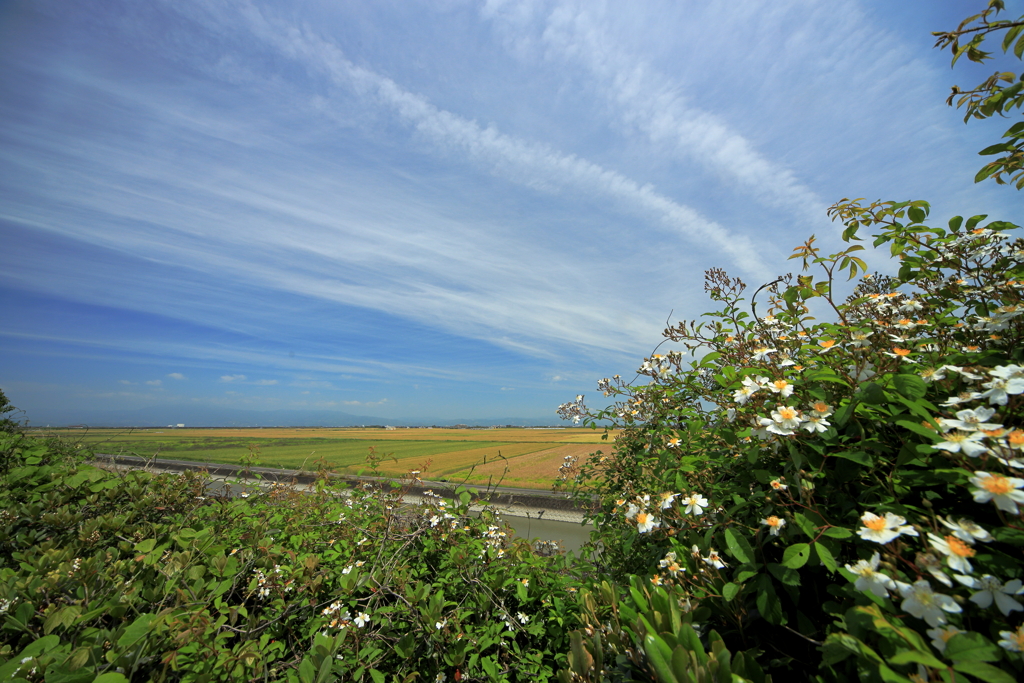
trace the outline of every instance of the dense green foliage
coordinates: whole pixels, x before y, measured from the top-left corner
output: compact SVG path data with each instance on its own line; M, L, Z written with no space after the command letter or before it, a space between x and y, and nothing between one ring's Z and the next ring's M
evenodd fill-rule
M288 488L252 489L243 497L210 496L207 481L200 475L154 475L142 471L106 472L55 450L50 444L15 435L3 437L0 451L11 469L0 485L0 613L3 619L0 676L5 680L86 681L151 680L186 681L288 680L451 680L457 670L463 680L541 680L553 676L560 654L568 648L567 630L576 625L573 595L580 581L560 555L544 556L510 535L485 512L479 519L466 514L470 493L462 490L454 503L436 499L419 509L398 505L399 490L334 490L324 478L314 492L302 494Z
M1024 499L1022 414L1024 386L1024 241L1007 236L1013 224L955 217L947 229L927 227L925 203L842 203L832 208L851 242L863 226L877 227L875 246L888 244L901 261L898 276L869 275L855 245L841 253L822 257L810 240L793 256L822 269L824 278L785 277L767 287L768 314L760 318L743 310L743 284L719 271L709 271L706 290L721 307L706 322L681 324L665 334L700 357L686 367L681 353L651 356L638 371L647 384L604 379L600 387L617 402L589 419L610 419L624 426L611 455L590 460L576 476L580 495L600 494L604 504L596 519L608 569L620 579L644 572L654 584L677 587L694 610L693 620L718 631L733 649L761 649L768 669L836 679L906 680L922 666L925 680L961 671L991 681L1012 681L1023 675L1024 628L1019 617L1024 529L1018 516ZM833 277L843 270L864 275L849 299L832 300ZM587 415L581 401L563 406L565 414ZM834 316L830 323L810 316L811 305Z

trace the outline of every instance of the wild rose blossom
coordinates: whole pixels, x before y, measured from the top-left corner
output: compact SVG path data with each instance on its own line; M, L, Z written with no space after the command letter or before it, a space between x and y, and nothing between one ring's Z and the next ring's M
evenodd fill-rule
M863 526L856 531L861 538L883 544L888 543L901 535L918 536L918 532L909 525L905 525L906 521L904 517L886 512L883 518L870 512L865 512L861 517Z

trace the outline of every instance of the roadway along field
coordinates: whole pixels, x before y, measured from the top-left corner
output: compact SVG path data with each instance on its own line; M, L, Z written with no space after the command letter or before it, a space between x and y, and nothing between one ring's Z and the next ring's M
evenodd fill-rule
M126 429L58 430L60 435L81 439L84 445L99 453L153 456L204 462L238 463L251 453L257 454L262 466L292 469L316 469L321 460L336 472L370 474L367 457L372 447L380 457L379 475L399 477L419 469L423 478L482 484L544 489L551 487L565 456L578 456L582 459L595 450L611 451L610 444L601 440L602 432L585 429L457 429L421 428L386 430L382 429L311 428L247 428L243 429Z

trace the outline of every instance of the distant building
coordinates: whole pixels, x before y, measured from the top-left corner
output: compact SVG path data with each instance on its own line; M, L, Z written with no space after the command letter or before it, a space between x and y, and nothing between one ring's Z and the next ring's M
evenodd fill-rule
M396 430L396 428L395 426L385 425L385 429L388 430Z
M185 426L185 424L181 423L179 423L175 426L178 428L184 428Z

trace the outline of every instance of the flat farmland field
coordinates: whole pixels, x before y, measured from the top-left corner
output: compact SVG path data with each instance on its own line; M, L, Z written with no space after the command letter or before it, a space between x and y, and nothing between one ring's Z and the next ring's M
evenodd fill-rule
M322 458L337 472L347 474L368 473L367 456L371 448L384 457L380 465L380 475L401 477L416 469L426 479L544 489L550 488L566 455L585 457L596 450L611 451L611 444L601 439L602 432L585 429L457 429L423 428L397 429L315 428L133 429L56 430L57 434L79 440L97 453L236 464L252 451L257 451L261 466L291 469L315 468L315 462Z

